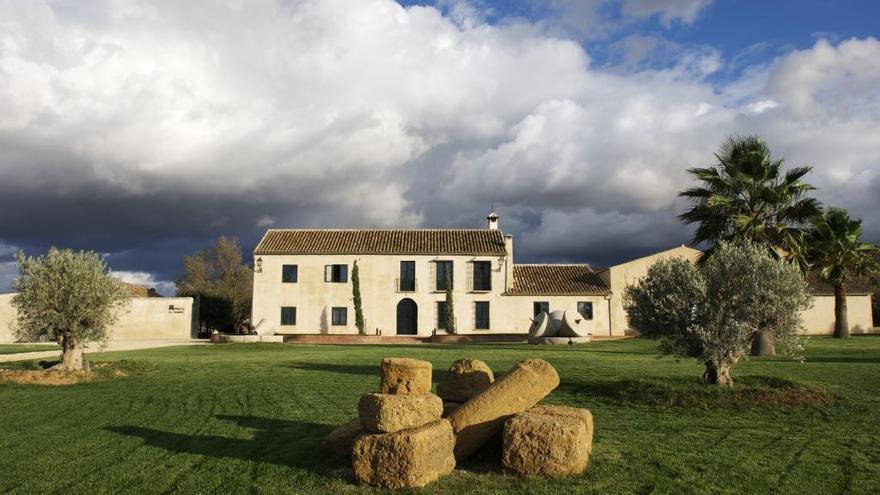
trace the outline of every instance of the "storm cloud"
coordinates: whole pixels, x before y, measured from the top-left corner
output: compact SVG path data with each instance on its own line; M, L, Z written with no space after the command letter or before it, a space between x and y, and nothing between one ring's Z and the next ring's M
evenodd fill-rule
M19 247L33 254L55 245L107 252L111 267L131 280L155 285L169 292L182 257L222 234L237 236L251 249L267 226L347 227L374 226L480 227L490 203L502 216L502 229L516 236L518 261L584 261L602 265L688 241L691 231L674 219L684 206L675 195L689 183L684 169L708 164L724 135L758 133L792 165L811 164L818 197L864 218L869 240L880 241L880 222L874 214L880 201L880 42L872 38L817 42L808 49L787 51L768 63L746 67L728 81L712 77L729 62L707 47L676 47L663 67L596 65L584 45L550 22L514 18L488 23L476 7L459 1L453 8L404 7L390 0L253 1L240 2L36 1L0 2L0 102L0 292L8 286L12 275L11 253ZM671 2L661 10L631 0L621 10L630 17L659 16L664 24L694 22L705 1Z

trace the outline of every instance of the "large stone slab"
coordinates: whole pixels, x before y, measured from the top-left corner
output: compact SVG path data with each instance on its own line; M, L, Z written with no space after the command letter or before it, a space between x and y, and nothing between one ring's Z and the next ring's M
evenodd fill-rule
M386 394L426 394L430 392L432 380L432 366L430 362L407 358L384 358L381 364L381 377L380 392Z
M526 412L515 415L505 422L503 433L502 467L505 472L527 476L536 475L555 477L575 475L582 473L586 468L592 447L593 425L592 415L588 410L559 406L539 406Z
M492 437L500 434L505 422L510 416L527 410L536 404L559 385L559 376L554 367L542 359L530 359L520 362L486 389L452 412L448 416L456 436L455 453L457 461L465 459L474 453Z
M355 418L349 422L342 425L331 432L324 440L324 445L331 449L336 455L347 457L351 455L353 445L356 438L365 433L364 429L359 418Z
M492 371L485 362L479 360L461 359L456 361L451 365L447 374L442 378L437 387L437 393L444 401L459 402L465 402L478 393L489 387L494 381L494 376Z
M365 430L375 433L389 433L408 428L420 426L440 418L443 412L443 402L441 398L432 394L410 395L399 395L374 393L362 396L358 405L359 419Z
M421 487L452 471L456 465L453 451L454 437L451 425L446 419L440 419L423 426L390 433L362 435L356 439L352 454L352 463L355 479L359 484L387 488Z

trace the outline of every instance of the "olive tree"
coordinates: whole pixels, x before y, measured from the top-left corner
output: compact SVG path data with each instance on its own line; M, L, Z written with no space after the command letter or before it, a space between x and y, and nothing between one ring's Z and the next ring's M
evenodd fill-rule
M128 292L124 284L111 276L108 268L99 254L92 252L52 249L45 256L27 257L20 251L16 256L20 274L13 285L17 293L11 301L17 312L15 332L18 338L24 340L35 340L45 337L59 341L63 349L61 362L52 369L77 372L85 367L83 353L86 344L92 342L105 342L109 335L110 326L115 322L122 305L128 300Z
M752 340L762 332L771 335L780 353L795 355L803 348L799 332L802 327L800 313L810 307L812 299L805 281L796 266L771 256L761 247L752 243L737 245L723 241L718 246L714 255L698 267L683 259L662 260L651 267L638 284L627 287L624 293L624 301L630 324L645 336L661 339L660 353L697 358L705 364L704 381L710 384L732 385L731 368L750 351Z

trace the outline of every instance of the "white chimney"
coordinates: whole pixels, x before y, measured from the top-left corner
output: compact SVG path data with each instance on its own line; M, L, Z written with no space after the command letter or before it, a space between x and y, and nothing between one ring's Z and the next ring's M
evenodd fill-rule
M489 213L487 217L488 223L488 230L499 230L499 217L493 210Z

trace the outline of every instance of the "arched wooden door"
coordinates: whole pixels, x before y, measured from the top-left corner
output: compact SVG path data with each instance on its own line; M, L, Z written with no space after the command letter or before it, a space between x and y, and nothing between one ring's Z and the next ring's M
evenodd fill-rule
M397 306L397 335L417 335L418 331L418 310L417 305L412 299L406 298L400 301Z

